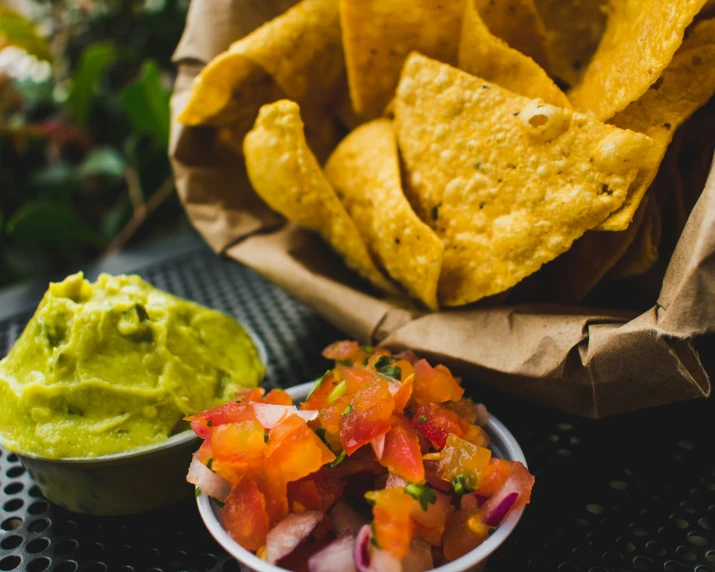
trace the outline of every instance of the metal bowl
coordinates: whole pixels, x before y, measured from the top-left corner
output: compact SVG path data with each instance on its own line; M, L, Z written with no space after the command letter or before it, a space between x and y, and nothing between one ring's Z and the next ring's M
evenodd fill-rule
M268 563L242 547L230 537L223 526L220 507L211 499L203 493L197 497L198 509L207 528L214 538L230 555L236 559L242 572L287 572L282 568ZM504 542L514 529L521 518L525 507L511 512L496 530L477 548L456 560L434 569L435 572L477 572L484 569L488 557ZM490 448L493 456L521 462L526 466L526 460L522 450L512 434L500 421L490 414L488 423L484 428L491 438ZM314 381L286 389L294 400L305 399L313 386Z
M85 514L109 516L135 514L171 504L193 494L193 488L185 481L192 454L200 447L201 440L190 430L185 430L160 443L126 452L90 458L74 457L51 459L31 455L16 453L22 463L45 497L50 501L70 511ZM261 361L267 364L267 353L264 345L254 332L243 326L255 344Z

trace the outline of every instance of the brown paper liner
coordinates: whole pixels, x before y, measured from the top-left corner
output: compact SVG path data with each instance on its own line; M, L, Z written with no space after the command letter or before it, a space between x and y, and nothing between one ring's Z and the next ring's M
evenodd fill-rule
M525 305L498 307L471 306L429 314L410 307L403 301L385 299L345 268L335 255L315 236L281 220L256 195L249 185L241 159L220 144L215 128L186 128L174 119L185 104L190 82L202 65L257 26L295 2L260 0L204 0L192 3L184 35L174 55L179 71L172 103L172 132L170 152L179 194L191 221L213 249L250 267L316 311L350 337L399 349L404 347L449 365L469 382L481 382L572 413L595 418L710 395L710 381L692 344L695 336L715 332L715 174L711 174L689 218L669 264L657 304L643 313L576 307Z

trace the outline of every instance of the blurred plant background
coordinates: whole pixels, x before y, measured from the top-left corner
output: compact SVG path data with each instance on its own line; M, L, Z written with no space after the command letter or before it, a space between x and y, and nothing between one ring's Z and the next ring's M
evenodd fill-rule
M0 5L0 287L21 280L77 268L83 262L102 253L113 253L131 242L170 232L186 222L174 189L167 153L169 133L169 100L173 74L170 58L183 28L189 0L14 0Z

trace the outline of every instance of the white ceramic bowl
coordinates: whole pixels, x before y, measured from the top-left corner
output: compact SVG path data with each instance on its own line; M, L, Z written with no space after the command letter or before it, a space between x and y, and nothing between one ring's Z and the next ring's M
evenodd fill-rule
M242 572L287 572L282 568L268 563L242 547L230 537L224 528L221 519L221 508L204 493L197 497L198 510L208 530L221 546L238 561ZM461 558L434 569L435 572L472 572L483 570L487 559L506 539L517 525L524 511L523 507L510 513L497 529L478 547ZM521 462L526 466L526 461L523 452L514 437L500 421L490 414L488 423L485 428L491 439L490 448L494 456ZM286 390L295 401L305 399L315 382L309 382Z

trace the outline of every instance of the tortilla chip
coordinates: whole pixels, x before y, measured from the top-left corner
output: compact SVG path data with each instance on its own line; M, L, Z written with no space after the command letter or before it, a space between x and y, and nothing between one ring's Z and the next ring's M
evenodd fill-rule
M657 82L639 99L613 118L610 123L624 129L629 129L648 135L654 142L648 155L646 162L629 190L626 200L623 205L599 226L597 230L614 231L623 230L627 227L647 190L653 181L675 131L689 116L706 103L715 92L715 45L705 45L694 49L677 53L669 66L665 69Z
M695 23L690 30L686 31L686 35L679 49L680 52L686 51L707 45L715 45L715 17Z
M305 138L298 104L292 101L282 100L261 108L253 130L245 137L244 152L249 178L255 190L268 205L291 221L319 233L344 259L348 265L377 287L387 292L396 292L396 288L383 275L373 261L357 229L330 185L325 178L313 154L308 147Z
M446 305L464 304L506 290L569 248L573 241L601 221L621 204L651 143L646 136L605 125L586 116L516 95L492 84L415 53L406 62L395 101L398 140L407 171L411 197L423 219L434 228L446 246L439 288L440 301Z
M535 0L536 6L546 28L546 42L551 74L561 85L574 86L578 83L597 48L605 29L607 0Z
M560 107L570 108L571 104L565 95L534 60L509 46L490 32L478 13L475 0L467 0L459 49L459 66L462 70L497 84L518 94L531 98L541 98L547 103Z
M359 231L372 255L394 280L403 285L407 291L433 309L437 309L437 287L442 263L443 245L432 229L422 222L414 212L402 190L397 145L391 122L386 119L378 119L359 127L345 138L330 157L325 168L325 174Z
M356 112L369 119L380 116L394 94L404 62L411 51L418 51L441 61L456 64L464 0L390 0L340 0L340 14L347 71L352 103Z
M479 14L490 32L505 42L512 48L530 57L542 67L548 69L549 65L546 52L546 35L544 25L536 8L533 0L470 0L475 2Z
M596 117L604 122L642 96L667 67L681 43L685 29L702 7L706 0L612 0L605 32L594 56L586 70L581 82L569 95L574 107L581 111L593 113Z
M644 274L652 268L659 258L659 245L662 232L662 223L660 209L657 200L649 200L645 206L645 214L642 222L639 227L634 240L625 254L614 267L609 275L614 278L626 278Z
M344 69L337 0L304 0L235 43L225 52L210 62L194 80L188 104L178 117L179 121L187 125L202 125L247 124L246 131L250 128L261 105L285 97L318 108L332 97L344 76Z

